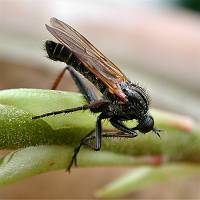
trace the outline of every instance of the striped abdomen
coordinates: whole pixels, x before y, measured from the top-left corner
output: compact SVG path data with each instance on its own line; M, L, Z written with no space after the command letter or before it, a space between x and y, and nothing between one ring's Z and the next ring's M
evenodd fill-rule
M51 41L50 42L49 40L45 42L45 46L48 56L51 60L65 62L66 64L71 66L75 68L74 69L80 73L97 87L101 92L102 93L104 93L106 89L106 87L102 81L96 78L96 76L85 67L83 63L72 53L72 51L63 45L62 44Z

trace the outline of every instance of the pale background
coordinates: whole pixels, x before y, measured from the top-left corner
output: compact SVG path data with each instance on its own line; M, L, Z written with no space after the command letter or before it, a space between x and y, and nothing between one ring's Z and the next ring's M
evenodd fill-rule
M43 49L43 44L45 40L54 38L46 31L44 24L49 22L49 18L53 16L62 20L74 27L85 36L100 50L124 71L132 81L138 82L148 90L152 97L152 103L154 107L176 112L187 115L199 121L200 117L200 28L200 14L171 6L168 1L154 0L118 1L70 0L66 1L28 0L0 0L0 89L24 87L30 88L49 88L63 64L48 60ZM87 198L91 197L95 190L129 169L104 169L75 169L70 176L63 172L56 172L34 177L6 187L0 188L0 198ZM200 198L200 183L198 178L193 177L186 179L181 179L174 182L153 187L133 194L128 197L135 198ZM65 90L77 90L67 74L60 89Z

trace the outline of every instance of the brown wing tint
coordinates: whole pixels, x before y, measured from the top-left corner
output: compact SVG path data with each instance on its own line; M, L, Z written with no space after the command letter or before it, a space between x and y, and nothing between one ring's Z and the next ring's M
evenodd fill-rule
M89 70L98 78L108 87L110 92L116 95L120 98L120 100L124 102L127 100L125 95L122 91L119 85L120 82L128 80L126 76L108 59L99 51L84 37L74 29L70 26L59 20L55 18L51 18L50 23L53 26L51 27L47 25L46 26L49 32L60 42L71 50L87 68Z

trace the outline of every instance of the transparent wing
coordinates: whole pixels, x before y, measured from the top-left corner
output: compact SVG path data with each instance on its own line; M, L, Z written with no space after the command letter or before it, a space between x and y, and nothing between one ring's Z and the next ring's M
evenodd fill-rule
M50 23L52 27L51 27L47 25L46 26L49 32L61 43L70 49L91 72L105 84L106 84L109 89L110 92L116 94L122 101L126 101L126 97L125 95L122 91L119 85L120 82L128 80L126 76L107 58L98 50L84 37L74 29L70 26L59 20L55 18L51 18Z

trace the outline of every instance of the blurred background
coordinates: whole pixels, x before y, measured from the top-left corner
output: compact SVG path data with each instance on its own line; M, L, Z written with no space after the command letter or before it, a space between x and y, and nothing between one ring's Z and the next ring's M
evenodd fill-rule
M56 76L63 67L62 63L54 62L46 58L46 54L42 46L47 39L54 39L45 28L44 24L49 22L50 17L56 17L69 24L81 33L118 66L134 82L138 82L147 89L152 98L152 106L161 109L171 111L190 116L196 120L200 120L200 12L200 2L196 0L137 0L133 1L129 0L120 1L116 0L99 1L89 0L70 0L66 1L62 0L53 1L43 0L0 0L0 89L17 88L50 88ZM35 177L10 186L0 188L0 198L91 198L95 190L129 169L102 168L100 169L74 169L70 175L63 172L55 172ZM189 179L179 180L175 182L154 187L132 194L126 198L200 198L199 188L200 182L197 178L193 177ZM64 90L77 91L77 89L67 74L59 89Z

